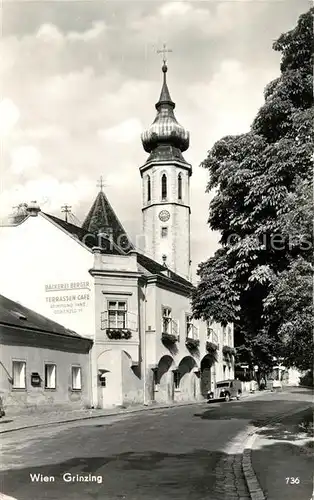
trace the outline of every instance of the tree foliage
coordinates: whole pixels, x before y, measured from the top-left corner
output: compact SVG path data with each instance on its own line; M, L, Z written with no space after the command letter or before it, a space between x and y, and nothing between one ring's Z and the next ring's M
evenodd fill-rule
M312 269L312 180L313 138L313 92L312 83L313 9L300 17L294 29L280 36L273 46L274 50L281 52L281 76L268 84L264 92L265 102L258 112L248 133L235 136L224 137L215 144L202 164L209 172L210 176L207 191L215 189L216 193L210 204L208 221L211 228L221 233L220 248L213 257L198 267L200 281L193 297L193 310L195 317L214 320L224 323L235 322L235 339L241 359L251 365L257 364L261 370L267 371L271 369L273 357L283 356L289 366L294 365L303 369L309 366L312 358L306 355L312 346L309 332L312 332L310 308ZM298 299L290 290L294 280L298 285Z

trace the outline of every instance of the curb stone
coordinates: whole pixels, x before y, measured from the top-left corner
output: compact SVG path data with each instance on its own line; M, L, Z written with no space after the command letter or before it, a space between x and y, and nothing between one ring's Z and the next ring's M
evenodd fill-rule
M242 456L242 468L247 486L252 500L268 500L264 493L260 485L252 465L252 449L254 441L257 437L257 433L267 428L268 425L279 422L285 418L305 411L312 408L312 405L307 405L303 407L291 412L291 411L281 414L270 419L260 427L256 427L253 431L249 432L245 445Z
M113 410L109 413L101 415L89 415L77 417L67 418L62 419L49 422L40 422L36 424L28 425L22 425L18 427L14 428L0 430L0 435L7 433L26 429L31 428L36 428L45 426L51 426L73 422L77 421L90 420L96 418L103 418L115 416L142 412L149 411L155 411L165 409L170 409L201 404L205 404L208 402L205 400L203 401L198 401L182 403L174 404L168 404L160 406L151 405L138 408L129 409L121 410ZM245 399L255 396L256 397L261 396L269 391L263 391L253 394L248 394L242 397Z
M35 424L29 425L25 425L15 428L0 430L0 434L2 434L31 428L35 428L47 426L52 426L67 423L78 421L89 420L97 418L104 418L113 416L129 414L142 412L149 411L178 408L180 407L196 405L201 402L194 401L196 402L190 402L179 404L174 405L156 406L150 406L127 410L114 411L101 415L91 415L58 420L50 422L42 422Z

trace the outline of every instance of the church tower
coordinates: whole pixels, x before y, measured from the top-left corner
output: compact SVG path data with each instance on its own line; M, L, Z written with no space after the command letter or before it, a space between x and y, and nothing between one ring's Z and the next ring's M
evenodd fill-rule
M177 121L174 114L175 103L171 99L167 83L167 67L165 59L162 67L163 81L160 97L156 105L157 115L153 123L142 135L143 148L149 155L148 159L140 169L142 180L143 202L143 232L145 240L145 253L158 262L163 263L170 269L189 280L191 263L190 248L190 177L192 173L192 167L181 154L189 148L189 132L182 127Z

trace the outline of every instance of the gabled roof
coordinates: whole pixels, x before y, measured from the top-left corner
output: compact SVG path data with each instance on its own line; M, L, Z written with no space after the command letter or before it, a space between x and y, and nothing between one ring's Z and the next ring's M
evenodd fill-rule
M92 233L82 228L57 217L46 213L43 213L44 216L49 219L70 234L86 245L90 249L99 245L97 237ZM105 238L101 238L101 243L102 253L107 254L113 254L118 255L125 254L123 250L117 247L117 245Z
M137 252L137 261L139 265L139 268L143 268L153 275L158 275L169 279L192 290L194 287L192 283L179 275L175 273L166 267L143 254ZM164 273L167 272L167 274Z
M110 241L104 238L101 238L101 245L98 245L96 236L91 232L49 214L43 213L43 215L59 226L73 236L90 248L97 246L101 246L101 253L106 254L123 255L127 255L128 251L124 251L124 248L119 246L115 241L113 236L113 241ZM166 281L168 280L184 286L184 287L192 290L194 287L192 283L161 264L148 257L140 252L136 252L138 266L138 270L145 275L157 275L161 277ZM133 244L130 251L134 251ZM123 231L122 224L121 227Z
M0 330L2 325L6 326L22 328L26 330L36 331L40 333L55 334L60 336L73 337L86 340L86 339L75 332L47 318L24 306L0 294Z
M98 194L85 220L82 225L82 229L92 234L103 233L108 233L112 238L114 243L119 247L126 252L134 248L126 232L103 191L101 190Z

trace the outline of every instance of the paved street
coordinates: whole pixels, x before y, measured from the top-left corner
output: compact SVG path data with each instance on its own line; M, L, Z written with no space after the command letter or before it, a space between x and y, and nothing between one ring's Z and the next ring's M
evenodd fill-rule
M216 500L220 499L249 498L240 466L240 455L232 457L233 469L229 471L224 468L230 467L229 442L250 423L261 423L276 414L295 410L311 400L309 394L296 390L278 394L272 393L238 402L203 404L95 419L49 427L12 432L1 436L1 470L0 477L1 491L20 500L111 500L124 499L128 500L205 499ZM62 479L63 473L69 473L69 477L91 474L101 478L102 482L66 482ZM231 489L229 496L221 487L223 482L234 485L232 473L236 474L237 496ZM53 476L48 483L40 476L38 482L31 482L31 474Z

